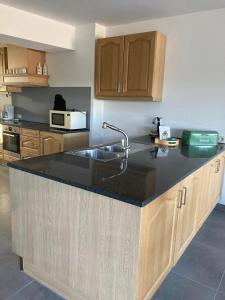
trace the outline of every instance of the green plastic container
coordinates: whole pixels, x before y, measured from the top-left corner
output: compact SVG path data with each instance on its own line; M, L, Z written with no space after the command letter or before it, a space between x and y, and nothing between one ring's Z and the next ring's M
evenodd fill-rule
M183 132L182 143L186 145L197 146L214 146L218 144L218 139L219 137L218 132L214 131L210 131L192 130L184 130Z

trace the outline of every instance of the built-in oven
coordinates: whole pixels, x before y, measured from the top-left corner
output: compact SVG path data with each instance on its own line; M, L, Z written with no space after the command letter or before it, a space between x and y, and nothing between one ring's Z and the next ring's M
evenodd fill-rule
M19 127L4 125L3 128L3 148L4 154L20 158L20 129Z

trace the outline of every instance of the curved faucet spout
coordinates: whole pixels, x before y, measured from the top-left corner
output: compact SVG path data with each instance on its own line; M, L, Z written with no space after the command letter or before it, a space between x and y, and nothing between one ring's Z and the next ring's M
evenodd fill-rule
M110 128L112 130L119 132L124 136L124 140L122 140L122 147L125 149L123 150L128 150L130 148L129 143L129 139L127 134L121 129L113 125L106 122L103 122L102 127L103 129Z

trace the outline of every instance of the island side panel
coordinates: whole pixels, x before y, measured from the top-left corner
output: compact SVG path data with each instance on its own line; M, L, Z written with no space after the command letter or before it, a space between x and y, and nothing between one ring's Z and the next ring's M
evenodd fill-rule
M138 264L138 255L141 208L132 205L90 192L21 171L10 168L12 220L12 237L13 251L24 259L24 270L40 281L67 298L81 300L107 299L128 300L136 299L136 295Z

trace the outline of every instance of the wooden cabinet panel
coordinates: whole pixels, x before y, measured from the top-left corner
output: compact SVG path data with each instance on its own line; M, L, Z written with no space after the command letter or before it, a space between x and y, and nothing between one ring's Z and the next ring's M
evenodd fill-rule
M212 210L217 203L220 197L222 185L222 181L224 176L224 157L225 156L221 155L219 156L210 162L210 176L208 197L209 205Z
M137 96L146 97L152 92L149 90L151 87L151 81L153 68L152 63L154 59L154 32L147 33L137 34L125 36L124 66L123 83L124 81L123 92L124 96Z
M115 37L98 40L96 48L96 96L100 98L106 97L144 98L156 101L161 100L162 96L165 58L165 53L166 39L164 35L158 32L147 32L143 33L135 34L125 36Z
M26 128L21 128L21 134L27 136L35 137L39 137L39 132L40 134L39 130L28 129Z
M15 70L19 68L26 68L27 72L26 74L8 74L4 76L4 84L8 86L16 86L20 87L31 86L48 86L48 76L41 75L37 75L36 67L38 63L45 64L45 52L21 47L12 45L8 45L7 48L8 65L8 69Z
M208 164L204 166L195 174L197 175L199 179L199 183L197 188L196 197L197 201L196 218L196 230L198 230L204 222L208 216L211 210L210 209L210 204L208 200L209 198L208 194L209 192L209 188L210 174L211 168L209 164Z
M122 96L122 86L123 64L123 57L124 41L124 37L113 37L111 38L101 39L97 41L96 50L96 96Z
M194 174L190 176L180 184L179 191L180 196L179 196L177 204L178 214L177 212L176 232L175 253L174 258L176 263L183 253L192 239L195 233L195 223L197 203L197 199L196 195L199 182L199 177Z
M16 161L21 159L18 157L11 156L4 153L3 155L3 159L6 161L10 162L11 161Z
M21 148L36 150L39 152L39 138L28 136L26 136L22 135L21 138L21 145L20 143Z
M142 209L141 218L140 247L139 272L138 281L139 281L138 292L138 299L150 299L168 273L171 269L173 264L175 218L178 193L177 187L173 188Z
M39 154L40 156L39 151L36 151L31 149L27 150L28 149L22 149L21 152L21 159L27 159L39 156Z
M46 155L55 153L62 152L64 148L63 145L63 136L62 134L58 134L47 132L41 132L40 135L40 139L41 155Z
M3 84L4 80L3 75L4 74L7 67L8 66L7 61L7 48L3 47L4 48L0 48L0 84Z

